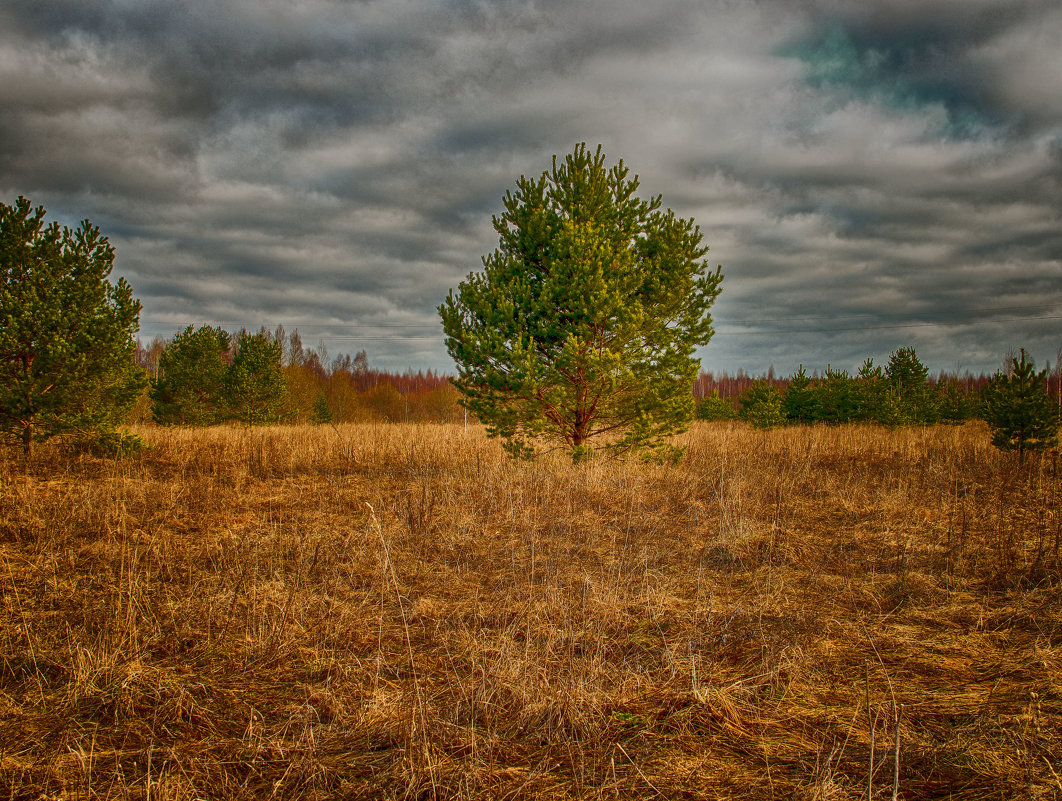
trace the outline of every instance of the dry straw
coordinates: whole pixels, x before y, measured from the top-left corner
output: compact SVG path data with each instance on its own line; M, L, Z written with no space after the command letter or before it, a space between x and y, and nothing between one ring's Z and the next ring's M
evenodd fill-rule
M14 452L0 455L0 797L73 799L430 798L887 798L1057 798L1062 791L1062 646L1059 547L1062 487L1050 457L1023 466L991 449L981 426L890 431L865 427L797 428L765 432L724 424L698 426L685 438L689 453L677 467L616 460L575 466L562 459L513 463L475 427L366 425L189 431L145 428L151 451L117 463L44 447L29 466Z

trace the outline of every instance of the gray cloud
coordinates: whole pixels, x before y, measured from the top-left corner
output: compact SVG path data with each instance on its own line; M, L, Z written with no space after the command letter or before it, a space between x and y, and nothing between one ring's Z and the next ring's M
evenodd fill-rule
M994 369L1006 352L1026 345L1042 363L1060 346L1062 244L1058 198L1062 196L1061 9L1047 0L889 0L868 5L853 0L621 3L364 0L129 2L122 0L11 0L0 11L0 198L24 194L66 223L89 217L109 234L118 251L117 267L144 302L143 333L169 335L189 322L299 327L308 343L323 337L332 352L365 348L380 366L449 368L434 308L497 242L489 220L519 174L537 174L578 141L598 142L640 174L644 191L698 222L727 276L715 313L717 336L702 354L706 369L849 368L911 343L934 369Z

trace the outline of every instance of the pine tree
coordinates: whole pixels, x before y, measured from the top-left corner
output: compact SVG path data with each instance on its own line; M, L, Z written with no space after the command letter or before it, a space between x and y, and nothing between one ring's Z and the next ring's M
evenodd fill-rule
M1036 372L1034 362L1029 360L1025 350L1021 349L1019 358L1009 358L1008 371L997 373L982 393L982 415L990 427L993 445L1004 450L1018 450L1019 462L1023 462L1025 453L1030 450L1040 450L1057 444L1059 425L1046 385L1047 370Z
M819 405L816 390L801 364L798 371L791 377L783 397L782 406L786 419L796 423L812 423L817 419L819 412Z
M885 377L892 392L891 406L896 425L935 423L938 412L936 405L936 399L927 381L928 369L918 358L914 348L904 346L893 353L885 369Z
M224 329L205 326L195 329L191 325L177 334L160 358L160 376L154 383L151 392L153 419L160 424L202 426L218 423L226 418L225 376L229 368L226 357L231 345L230 335Z
M224 379L226 400L230 415L235 419L250 425L279 421L286 393L285 377L281 366L282 346L266 333L250 334L243 330L237 338L235 358Z
M532 454L543 440L562 441L578 459L598 448L619 451L635 448L668 449L665 436L683 429L693 417L694 404L690 389L699 367L692 353L712 336L710 308L720 291L721 271L707 271L700 231L693 222L660 210L661 198L646 200L634 196L639 186L622 162L608 170L600 147L593 153L582 144L538 179L519 178L516 193L506 193L503 213L493 219L500 245L484 259L484 272L472 275L439 307L449 352L459 369L455 384L463 394L465 406L487 425L490 435L503 437L511 453Z
M316 425L327 424L333 422L334 415L329 404L327 396L323 390L320 390L315 398L311 414L311 422Z
M828 365L824 377L816 386L819 420L828 423L840 423L849 422L857 418L859 410L859 401L855 380L844 370L834 370Z
M855 402L856 409L853 418L861 421L873 421L885 424L890 424L889 416L890 400L887 396L888 392L888 385L881 367L875 366L872 359L868 357L863 363L855 379Z
M109 434L123 420L147 382L143 371L134 364L135 340L141 307L124 278L112 284L107 278L113 268L114 251L106 237L86 219L77 229L44 224L45 210L20 196L12 207L0 202L0 435L12 436L29 456L33 442L70 431L89 438Z
M937 395L936 404L939 422L947 424L962 424L976 415L975 396L969 395L955 378L950 378L938 384L936 388Z
M757 428L767 429L782 424L785 420L784 404L783 397L769 381L762 380L756 382L747 389L740 399L739 417Z
M696 419L711 422L735 419L736 413L733 404L727 399L721 398L716 390L711 395L703 398L696 403Z

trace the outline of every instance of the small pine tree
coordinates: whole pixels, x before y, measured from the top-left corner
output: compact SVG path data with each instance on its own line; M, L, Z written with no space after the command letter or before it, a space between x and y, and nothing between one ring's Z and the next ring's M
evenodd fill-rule
M887 397L888 386L884 379L884 374L880 366L874 366L872 358L867 358L861 366L855 380L855 419L883 423L888 402Z
M885 377L893 394L892 411L898 424L922 424L935 422L937 416L936 399L927 381L928 369L918 358L914 348L906 347L899 349L892 354L885 370Z
M775 387L766 381L757 381L747 389L740 399L741 407L739 413L739 417L757 428L766 429L782 424L785 420L782 396Z
M720 397L717 391L713 391L712 395L705 397L698 401L696 408L696 418L705 421L714 421L731 420L737 416L733 404L728 400Z
M314 402L311 414L311 422L317 425L333 423L334 416L326 395L323 390L318 392Z
M849 422L858 416L859 401L854 380L845 370L836 371L827 365L825 376L816 387L820 422L839 423Z
M1046 385L1047 370L1036 372L1034 362L1029 360L1025 350L1021 348L1020 357L1009 359L1008 371L996 374L982 394L982 414L991 429L993 445L1003 450L1018 450L1019 462L1023 462L1025 453L1030 450L1040 450L1057 444L1059 425Z
M951 425L961 424L975 416L976 410L974 403L976 397L967 393L956 379L950 378L938 384L936 388L937 394L936 404L939 422Z
M881 425L891 428L897 428L913 425L919 421L899 388L885 383L878 395L876 404L873 410L873 416L868 418Z
M783 409L786 419L791 422L800 423L812 423L817 419L819 412L819 406L816 390L801 364L798 370L791 378L783 397Z

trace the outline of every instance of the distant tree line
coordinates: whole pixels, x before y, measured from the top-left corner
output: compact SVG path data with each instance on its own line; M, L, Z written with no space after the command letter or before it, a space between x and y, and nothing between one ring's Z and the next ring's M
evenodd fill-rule
M793 379L793 375L781 376L771 366L765 375L751 374L741 369L733 373L725 371L702 371L694 384L693 391L696 401L715 395L731 401L731 405L736 409L739 398L754 384L765 382L773 386L780 392L784 392ZM949 373L942 371L934 375L927 375L927 382L932 386L954 382L966 394L979 395L985 386L992 380L993 374L964 372L960 373ZM1049 378L1051 396L1056 398L1059 379L1058 372L1054 370ZM821 380L825 374L817 371L806 373L813 383Z
M893 353L884 368L867 359L855 375L828 367L823 375L808 376L802 366L790 377L779 380L772 375L754 380L744 375L716 377L702 374L694 392L702 392L697 404L697 417L704 420L740 419L763 429L785 424L829 424L861 422L893 427L936 424L959 424L975 418L985 419L993 433L993 441L999 448L1016 450L1022 458L1026 451L1055 445L1062 410L1058 393L1058 369L1052 383L1046 369L1037 372L1023 349L1018 356L1008 357L1005 369L991 377L967 375L963 378L941 375L932 381L913 348L903 347ZM719 386L741 391L728 397L719 393Z
M304 346L299 330L286 332L282 325L271 331L264 328L253 334L243 330L233 336L219 327L188 327L168 341L158 337L149 345L137 343L136 362L147 374L151 388L134 411L133 419L168 424L200 426L235 420L251 425L275 422L337 423L376 420L391 422L452 422L462 418L463 412L449 377L430 371L395 373L371 367L365 351L330 357L323 341L316 348Z

